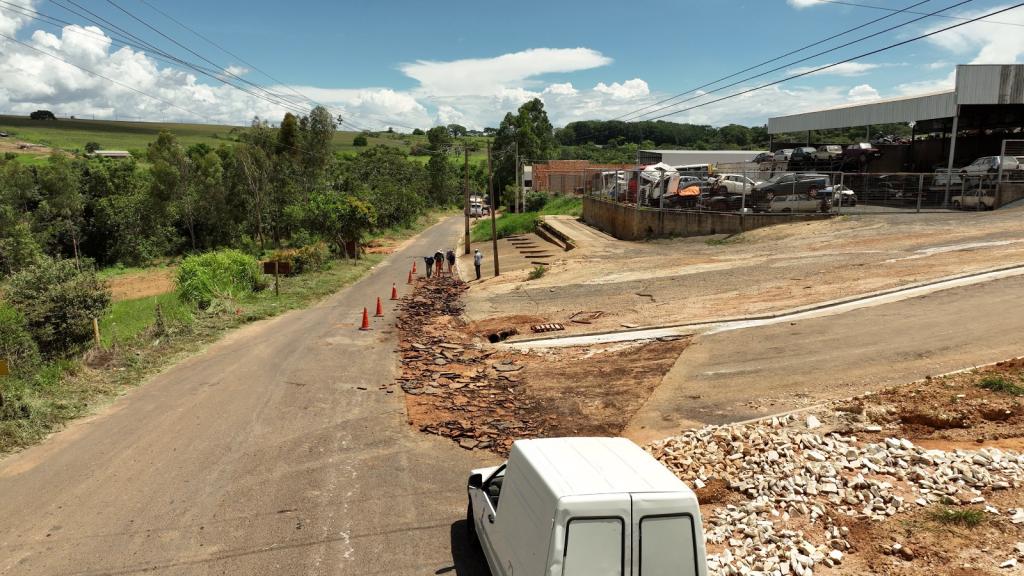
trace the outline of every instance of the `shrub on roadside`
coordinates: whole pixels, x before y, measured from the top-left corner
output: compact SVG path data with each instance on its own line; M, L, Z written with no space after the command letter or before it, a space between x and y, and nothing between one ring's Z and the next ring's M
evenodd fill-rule
M42 257L37 263L13 275L6 291L6 299L23 317L29 333L43 355L49 357L58 357L78 351L90 342L93 336L92 320L103 316L109 307L111 299L110 292L94 271L92 261L82 260L80 271L75 261Z
M531 192L526 196L525 203L526 212L538 212L547 204L550 199L548 195L542 192Z
M39 364L39 351L29 332L23 315L11 306L0 302L0 360L6 360L12 373L16 376L29 373Z
M272 255L274 260L290 263L292 268L291 274L294 275L323 270L328 264L330 260L330 249L324 242L317 242L298 248L279 250Z
M259 262L254 258L238 250L226 249L190 256L184 259L179 267L176 280L180 298L184 301L194 303L200 308L208 308L216 299L236 299L246 294L263 289L268 284L262 276Z

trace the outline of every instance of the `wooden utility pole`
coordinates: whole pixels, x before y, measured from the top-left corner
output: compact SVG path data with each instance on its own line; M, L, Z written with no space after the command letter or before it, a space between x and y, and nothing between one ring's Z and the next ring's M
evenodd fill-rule
M499 274L499 263L497 243L496 222L496 215L495 217L496 207L494 197L494 191L491 152L491 146L489 141L487 147L488 179L488 188L490 207L491 226L492 238L492 255L494 263L494 275L496 278Z
M471 240L470 217L471 211L469 185L468 150L468 142L464 148L464 199L465 227L464 254L468 255L472 252L470 246Z
M521 187L519 184L520 180L519 175L520 168L518 146L518 141L514 141L515 159L515 173L516 189L512 199L515 206L514 212L520 212L520 195L522 191Z

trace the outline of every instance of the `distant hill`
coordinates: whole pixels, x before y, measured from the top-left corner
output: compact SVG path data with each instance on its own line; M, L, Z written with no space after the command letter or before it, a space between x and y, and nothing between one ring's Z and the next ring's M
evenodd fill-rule
M202 142L214 147L224 143L235 142L238 131L243 131L246 127L223 125L71 119L63 119L43 121L32 120L25 116L0 115L0 132L8 132L11 139L72 151L84 149L86 142L96 142L104 149L143 152L149 142L153 141L161 130L172 131L185 146ZM426 145L426 137L382 132L367 136L369 146L380 144L399 147L408 152L413 145ZM334 149L340 152L355 152L361 149L353 146L353 139L361 133L350 131L338 131L334 138Z

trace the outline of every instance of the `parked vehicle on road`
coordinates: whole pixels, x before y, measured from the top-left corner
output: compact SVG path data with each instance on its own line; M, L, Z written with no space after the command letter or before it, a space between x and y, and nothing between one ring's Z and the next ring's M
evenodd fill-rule
M856 206L858 201L856 193L852 189L840 184L838 184L831 187L825 188L822 193L829 198L834 206Z
M793 149L779 149L774 154L774 160L777 162L785 162L789 161L792 153L793 153Z
M968 190L951 198L951 204L954 209L975 210L994 210L995 204L994 189L974 189Z
M532 575L554 575L569 576L664 574L706 576L707 566L700 511L695 493L652 456L625 438L549 438L516 441L506 462L496 467L473 470L468 481L467 523L471 537L478 541L493 576Z
M748 177L737 174L719 174L714 177L712 188L718 195L733 194L740 194L749 193L757 183Z
M768 212L777 213L806 212L827 212L831 210L831 202L826 195L819 194L813 196L809 194L791 194L773 197L768 206Z
M824 145L819 146L814 156L817 161L824 162L829 162L837 160L841 158L843 154L842 146L836 145Z

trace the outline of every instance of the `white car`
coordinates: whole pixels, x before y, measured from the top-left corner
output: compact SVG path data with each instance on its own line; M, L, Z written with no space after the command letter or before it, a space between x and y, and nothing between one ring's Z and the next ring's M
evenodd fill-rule
M750 192L757 183L751 179L745 176L737 174L721 174L716 176L714 184L712 189L719 194L745 194Z
M625 438L551 438L516 441L507 462L497 467L474 470L469 478L467 521L471 536L478 540L493 576L533 575L587 576L672 575L707 576L707 564L698 499L693 491L647 452Z
M985 189L981 190L975 189L966 191L961 195L956 195L951 198L951 204L954 209L977 210L990 210L994 209L995 198L992 189Z
M768 212L780 213L803 212L825 212L829 211L831 207L831 203L826 197L817 195L813 197L808 194L791 194L787 195L776 196L771 199L768 206Z
M999 172L1001 166L1004 173L1024 169L1024 157L1004 156L985 156L977 159L967 166L960 169L961 176L968 176L995 175Z
M785 162L789 161L791 155L794 149L780 149L775 152L774 158L776 162Z
M822 145L817 150L815 154L815 159L819 161L828 161L837 160L842 157L843 150L842 146L836 145Z

